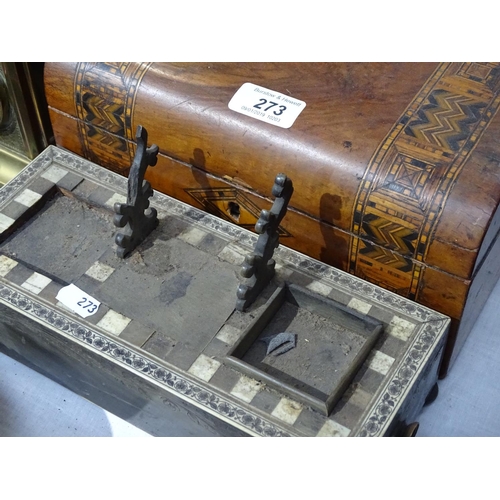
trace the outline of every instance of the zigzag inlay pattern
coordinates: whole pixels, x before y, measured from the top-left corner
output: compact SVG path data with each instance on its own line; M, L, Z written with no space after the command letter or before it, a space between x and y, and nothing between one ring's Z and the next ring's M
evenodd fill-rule
M412 270L413 266L412 261L401 256L395 253L376 246L365 243L366 246L360 250L360 254L373 260L379 263L403 272L408 272Z
M122 103L117 103L90 93L85 93L82 98L83 106L87 114L85 120L112 133L122 136L124 136L124 120L123 122L124 107Z
M413 255L415 250L414 244L418 237L417 233L411 229L403 226L399 223L395 223L373 214L370 214L364 217L362 226L366 236L373 241L378 243L382 242L386 246L399 252L405 254Z
M418 118L411 121L405 129L405 134L414 137L420 141L429 143L455 152L459 150L468 138L474 125L479 122L486 104L468 96L453 94L443 89L437 89L428 96L427 103L423 105L417 114Z
M349 272L361 276L368 276L370 281L379 280L379 285L418 300L418 295L425 270L419 262L425 262L434 230L437 226L451 190L478 141L500 108L500 63L441 63L429 78L372 156L358 189L353 209L351 230L356 237L351 239L349 253ZM406 264L395 257L394 253L399 253Z
M131 143L135 135L132 125L132 119L135 96L141 80L152 63L103 63L79 63L76 70L75 79L75 96L76 114L79 120L78 127L84 156L113 170L120 172L125 172L124 164L128 164L133 160L134 149Z
M127 150L127 146L126 141L122 138L106 132L100 129L90 126L86 127L88 136L92 141L93 145L102 153L107 153L126 152Z

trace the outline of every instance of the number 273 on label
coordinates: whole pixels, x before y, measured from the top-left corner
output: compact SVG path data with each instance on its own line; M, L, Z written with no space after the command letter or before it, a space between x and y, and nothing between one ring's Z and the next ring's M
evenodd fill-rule
M275 91L250 83L244 83L234 95L228 104L229 109L245 115L274 125L283 128L290 128L305 107L306 103L289 95Z

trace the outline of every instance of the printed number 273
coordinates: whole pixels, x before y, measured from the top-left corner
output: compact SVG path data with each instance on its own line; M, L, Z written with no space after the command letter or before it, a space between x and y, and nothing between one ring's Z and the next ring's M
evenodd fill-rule
M77 301L77 305L83 308L88 310L89 314L95 312L98 306L88 299L89 298L84 297L78 303Z
M273 110L273 114L277 116L281 115L287 108L285 107L287 106L279 105L279 104L272 101L268 101L265 99L261 98L260 100L259 98L259 103L255 104L253 107L258 109L262 109L264 110L262 111L267 111L274 107L274 106L278 106L279 111L275 110ZM264 109L261 107L265 105L268 104Z

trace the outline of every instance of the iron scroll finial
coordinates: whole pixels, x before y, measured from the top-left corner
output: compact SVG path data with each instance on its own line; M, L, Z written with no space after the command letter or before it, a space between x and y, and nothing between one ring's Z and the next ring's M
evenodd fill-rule
M136 134L137 149L129 172L128 183L127 203L115 203L114 208L115 214L113 222L116 227L124 228L122 232L116 234L115 239L117 246L117 256L121 258L125 257L135 248L155 229L158 224L157 211L153 208L149 208L149 199L154 194L149 182L143 179L148 166L155 166L157 162L158 146L154 144L147 149L147 142L148 134L146 129L139 125Z
M272 192L275 199L270 211L263 209L256 224L255 229L259 236L252 254L246 256L240 274L247 279L245 283L240 284L237 291L236 310L243 311L249 307L273 277L275 272L275 262L272 258L274 251L279 246L279 234L278 229L281 222L286 213L289 202L293 193L293 183L285 174L281 173L276 176Z

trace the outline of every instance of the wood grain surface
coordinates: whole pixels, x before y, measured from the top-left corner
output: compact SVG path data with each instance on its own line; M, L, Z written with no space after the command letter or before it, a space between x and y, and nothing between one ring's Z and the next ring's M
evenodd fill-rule
M281 243L453 317L455 326L449 337L453 347L471 285L477 274L482 241L493 242L497 227L487 234L500 199L499 153L496 143L500 130L499 108L500 64L490 63L47 63L45 71L46 94L57 144L115 171L126 174L135 150L133 139L138 124L148 129L150 142L160 146L159 164L147 174L155 189L251 229L261 209L270 206L270 192L276 173L283 172L292 179L296 188L282 226ZM306 106L291 128L284 129L229 110L228 102L244 82L251 82L307 102Z

